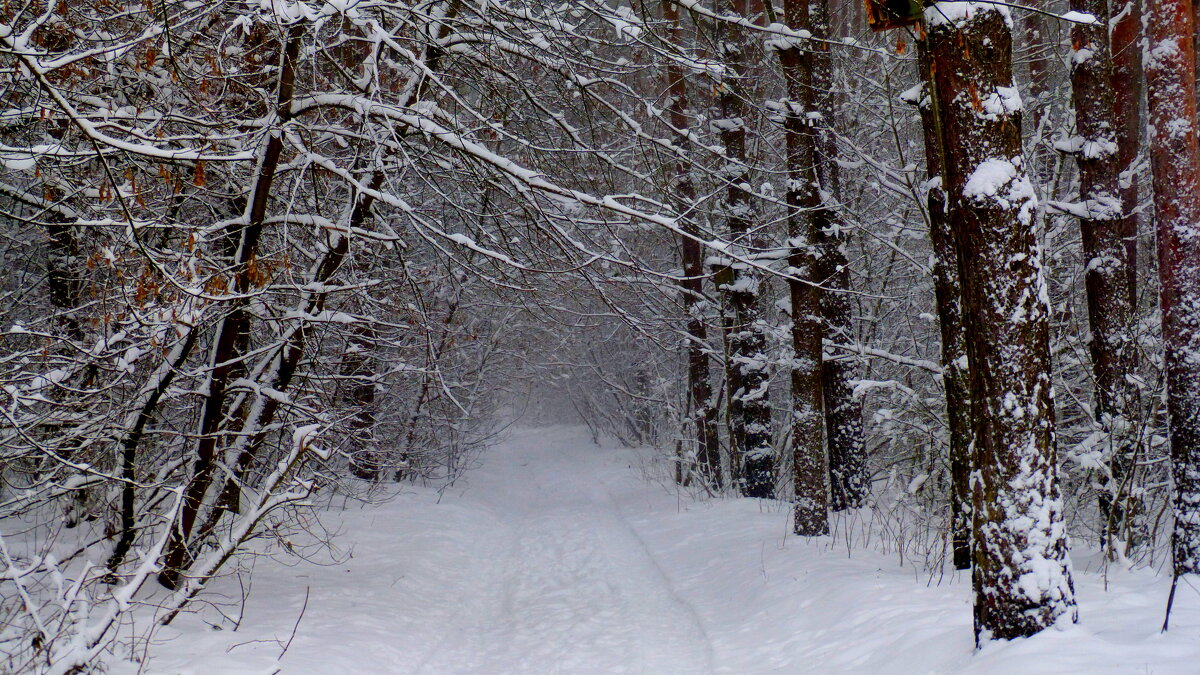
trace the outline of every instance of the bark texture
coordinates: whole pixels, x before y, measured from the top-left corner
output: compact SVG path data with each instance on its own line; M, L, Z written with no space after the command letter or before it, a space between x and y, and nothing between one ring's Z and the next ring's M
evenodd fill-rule
M1131 378L1135 365L1133 292L1128 286L1134 277L1130 272L1120 186L1121 159L1118 154L1119 124L1116 112L1113 72L1108 32L1109 16L1107 0L1072 0L1071 9L1099 18L1098 24L1075 24L1072 28L1073 55L1071 77L1076 118L1076 133L1068 150L1074 153L1080 172L1080 197L1077 209L1080 218L1091 341L1089 346L1095 387L1095 416L1107 439L1108 475L1102 478L1106 488L1100 499L1103 533L1106 541L1121 528L1127 502L1135 449L1132 423L1135 418L1138 392Z
M812 45L789 41L776 47L785 81L787 98L781 101L786 141L788 252L789 271L795 278L788 280L792 334L793 359L791 365L791 432L794 492L794 532L805 537L829 533L826 477L827 471L823 433L822 396L822 292L816 279L818 251L813 235L825 217L816 168L818 135L811 115L817 112L814 90ZM809 0L784 0L784 21L795 29L809 29Z
M1173 558L1176 575L1200 573L1200 150L1197 138L1195 73L1196 57L1192 39L1195 30L1193 6L1191 0L1152 0L1148 3L1147 96L1151 133L1149 141L1157 223L1159 266L1172 466L1174 482Z
M945 184L958 252L969 363L976 466L972 476L974 536L972 545L975 629L977 640L1014 638L1033 635L1064 617L1077 617L1057 471L1052 384L1049 365L1049 305L1033 223L1036 196L1025 174L1020 135L1020 98L1013 84L1011 20L1004 9L985 3L939 3L925 11L934 83L934 101L941 119L945 151Z
M1116 4L1109 7L1114 16L1110 36L1112 63L1112 86L1117 127L1118 159L1120 170L1119 184L1122 205L1121 232L1125 242L1126 269L1130 277L1126 286L1130 296L1129 302L1132 307L1137 307L1137 274L1139 217L1136 211L1139 204L1139 183L1135 165L1140 153L1143 124L1141 108L1144 76L1140 41L1142 25L1142 0L1115 0Z
M927 214L932 251L935 300L940 331L942 376L949 433L949 463L951 483L950 507L951 556L955 569L969 569L971 565L971 548L972 510L970 484L972 441L968 361L966 349L958 255L944 187L944 152L941 121L931 96L933 71L928 46L923 41L918 45L920 67L925 85L911 101L920 108L928 175Z
M833 88L833 64L828 44L819 40L829 37L829 10L827 0L810 0L809 5L809 30L816 39L810 42L806 56L811 64L811 103L808 107L816 136L814 163L817 180L815 195L821 208L811 211L810 228L812 240L817 246L814 277L822 284L821 305L825 339L838 344L856 344L851 300L846 292L850 289L850 271L845 252L848 231L838 206L840 190L835 128L837 103ZM870 477L867 471L861 402L854 399L852 381L858 378L856 362L848 359L822 358L821 369L829 467L830 505L836 511L863 506L870 491ZM787 26L802 26L788 21Z
M766 330L760 307L760 274L744 263L732 262L721 288L726 297L727 324L729 328L729 369L736 372L736 389L731 384L732 432L741 466L740 491L746 497L770 498L774 496L775 474L775 452L771 443L771 413L768 388L769 381ZM747 75L749 41L745 29L718 21L718 41L725 70L719 85L719 118L712 123L718 128L725 155L725 163L720 172L727 185L723 208L730 240L742 257L753 257L760 248L757 215L751 192L747 148L746 101L751 100ZM725 0L721 6L727 15L749 16L749 0Z
M695 435L695 455L696 469L709 484L719 488L722 484L719 439L717 428L717 411L713 392L707 347L706 303L703 286L704 269L702 248L698 240L700 232L691 213L695 199L695 188L686 158L677 155L672 167L677 207L682 215L681 226L687 236L681 237L680 250L684 278L680 282L686 315L688 418ZM665 69L668 98L666 109L670 123L676 130L683 131L689 128L687 88L684 68L675 60L667 59ZM675 0L662 0L661 7L663 17L670 27L670 35L677 44L682 44L679 8Z

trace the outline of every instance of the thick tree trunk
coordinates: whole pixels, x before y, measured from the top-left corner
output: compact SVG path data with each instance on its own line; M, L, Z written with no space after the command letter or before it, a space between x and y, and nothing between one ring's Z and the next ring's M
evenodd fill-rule
M1189 0L1152 0L1148 3L1147 96L1151 134L1149 139L1158 233L1159 270L1161 283L1162 329L1165 352L1171 451L1174 486L1173 558L1176 575L1200 573L1200 153L1197 136L1193 3Z
M836 98L833 91L833 71L831 54L827 42L812 41L806 57L811 61L812 103L806 109L819 115L812 120L816 130L815 168L818 181L816 194L823 208L812 211L810 226L812 241L818 246L814 275L824 289L821 295L821 315L824 321L824 338L838 344L855 344L852 307L847 291L850 287L850 271L845 252L848 232L838 206L840 192L836 137ZM869 494L870 486L862 424L862 405L853 396L852 380L857 379L855 360L822 358L821 368L830 480L830 505L836 511L861 507ZM809 29L817 40L829 37L828 0L812 0L809 4Z
M950 506L950 524L952 560L955 569L969 569L971 565L971 543L972 510L970 484L972 441L968 362L966 350L958 256L944 188L944 152L941 120L930 94L934 87L928 46L922 41L919 45L919 61L924 85L913 102L917 104L921 114L928 175L927 215L934 262L932 270L936 305L940 329L942 375L949 432L949 462L951 483Z
M934 80L933 93L944 135L945 185L959 258L970 371L976 466L973 478L975 628L977 639L1008 639L1036 634L1065 616L1077 616L1057 474L1053 400L1049 358L1049 303L1033 226L1036 197L1025 174L1020 135L1020 99L1014 87L1011 64L1011 32L1008 13L991 4L941 2L925 11Z
M1075 24L1072 29L1073 55L1071 77L1076 118L1076 135L1071 146L1079 166L1081 185L1079 205L1091 339L1090 348L1095 385L1096 417L1108 440L1109 476L1104 477L1107 488L1100 500L1105 542L1121 527L1135 447L1130 430L1136 413L1137 390L1132 380L1135 346L1132 333L1134 313L1130 300L1128 261L1119 180L1118 132L1108 32L1108 0L1072 0L1071 9L1097 17L1098 24Z
M687 161L676 156L673 169L679 212L684 215L680 224L688 236L681 237L680 250L684 278L680 282L687 321L688 418L695 433L695 453L698 471L709 484L719 488L722 484L717 415L710 374L705 317L707 306L703 290L704 265L702 247L696 238L701 234L690 211L694 208L695 188ZM681 131L689 129L687 86L683 67L676 60L668 59L665 68L668 96L667 109L670 125ZM682 34L677 3L673 0L661 0L662 15L670 27L669 33L674 43L681 44Z
M771 442L771 413L768 388L769 381L766 330L759 305L761 275L746 264L734 261L730 266L729 280L721 285L730 310L729 369L737 371L739 386L731 391L736 419L730 422L737 427L737 452L741 465L740 488L743 496L765 498L774 497L775 475L775 452ZM746 101L751 100L746 74L750 42L743 29L722 21L717 23L718 37L725 71L719 86L719 118L712 123L719 129L726 162L719 172L727 184L725 199L722 205L732 246L745 257L753 257L758 249L760 235L755 230L756 211L751 193L746 144ZM728 15L748 16L748 0L724 0L722 7Z
M818 285L817 248L813 235L826 209L819 192L821 186L816 172L818 132L810 116L817 111L814 98L814 53L803 49L795 40L776 47L785 80L787 98L781 102L786 142L788 251L789 273L795 277L788 281L792 327L793 359L791 365L791 432L794 491L794 532L805 537L829 534L827 468L823 435L822 357L824 325L821 316L822 291ZM785 23L794 29L810 29L808 0L785 0L783 6Z

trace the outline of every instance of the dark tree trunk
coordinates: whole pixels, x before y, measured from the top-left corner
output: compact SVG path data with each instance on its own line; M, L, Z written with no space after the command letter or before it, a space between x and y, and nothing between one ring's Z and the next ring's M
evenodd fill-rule
M1031 129L1035 134L1050 103L1049 96L1052 92L1050 85L1051 68L1057 51L1057 43L1050 31L1055 30L1051 27L1046 16L1036 11L1024 11L1019 13L1019 18L1028 50L1029 91L1031 100L1029 108Z
M829 37L828 0L812 0L809 4L809 29L817 40L810 42L807 58L811 61L812 81L812 100L808 110L820 114L812 120L816 130L815 168L818 181L816 195L822 208L812 211L810 226L812 240L817 246L814 276L822 285L821 304L825 339L834 343L852 345L858 343L854 331L852 306L847 292L850 287L850 271L845 252L848 230L839 210L840 188L837 160L836 121L837 102L833 90L833 71L831 54L828 44L818 40ZM870 490L862 422L862 404L854 399L852 381L858 377L856 362L848 359L823 358L821 364L822 387L827 440L831 507L835 512L863 506Z
M1107 0L1072 0L1071 9L1097 17L1098 24L1075 24L1072 29L1073 55L1071 76L1076 117L1076 135L1072 148L1079 166L1081 184L1079 210L1082 233L1083 254L1086 265L1085 280L1091 335L1090 349L1095 386L1096 416L1107 437L1110 474L1103 479L1107 487L1100 500L1104 540L1111 543L1111 535L1121 528L1135 449L1131 429L1136 413L1137 389L1130 377L1134 371L1133 311L1125 233L1119 183L1118 128L1114 98L1112 65L1109 47Z
M761 275L748 265L734 261L730 264L729 279L720 286L730 311L729 368L737 372L738 387L730 390L736 419L730 422L736 428L737 454L741 464L740 492L747 497L769 498L774 496L775 478L775 452L771 442L771 413L768 388L769 381L766 330L760 308ZM744 257L754 258L760 246L748 167L746 105L751 96L747 71L749 42L745 30L720 20L717 25L721 57L726 69L719 86L719 118L713 124L718 128L725 155L720 175L728 183L723 207L732 248ZM723 0L722 7L727 14L748 17L748 0Z
M378 480L382 473L384 459L376 444L374 432L376 421L376 364L374 358L377 342L377 334L374 328L368 324L358 324L353 331L348 351L343 358L342 375L348 378L349 390L345 399L353 408L350 424L352 439L349 468L352 474L363 480Z
M1200 164L1197 136L1194 33L1194 16L1192 0L1152 0L1147 4L1148 54L1154 55L1146 65L1148 109L1151 132L1149 142L1158 232L1158 251L1171 451L1174 486L1173 556L1175 575L1200 573Z
M1140 42L1142 23L1142 0L1115 0L1117 4L1112 7L1116 20L1111 31L1112 81L1115 114L1117 122L1117 152L1120 175L1120 191L1122 207L1120 226L1125 243L1125 267L1129 276L1126 288L1130 294L1129 305L1137 308L1137 263L1139 219L1136 210L1139 205L1139 183L1135 165L1139 154L1143 124L1141 108L1143 85L1142 49Z
M281 405L280 397L267 397L261 406L250 406L251 413L244 417L241 428L232 475L228 476L214 506L209 512L207 520L199 530L196 539L203 539L214 530L225 513L239 513L242 483L271 431L270 427ZM284 340L269 375L271 389L276 392L287 393L306 350L310 327L301 321ZM327 250L317 267L311 280L323 285L338 271L349 251L350 238L342 233L333 233ZM375 198L368 194L359 194L348 222L348 230L354 231L362 227ZM324 310L329 292L324 290L311 294L304 306L303 314L309 316ZM375 172L370 185L372 190L377 190L383 182L383 173Z
M46 215L49 240L49 254L47 258L47 280L51 303L58 312L58 318L68 338L77 341L83 340L84 335L81 320L75 313L80 308L82 283L80 277L81 260L79 243L74 229L65 216L56 210L47 210ZM48 187L48 197L52 197L54 190Z
M1012 40L1006 13L986 4L956 4L948 19L937 7L926 12L934 80L933 103L937 106L944 139L945 184L958 252L970 373L976 468L972 481L974 511L973 576L976 639L1010 639L1035 634L1064 617L1077 617L1057 475L1052 384L1049 357L1049 303L1033 226L1036 197L1025 173L1021 147L1019 98L1014 87L1011 63Z
M271 131L258 171L252 198L249 203L235 266L232 272L236 295L227 314L217 327L207 391L201 418L201 425L191 479L186 488L179 521L173 525L159 578L160 583L168 588L175 588L186 561L190 534L212 481L215 468L217 432L224 417L227 387L236 368L236 346L248 334L250 318L244 298L256 284L253 266L265 221L267 202L283 145L282 132L277 128ZM295 80L295 66L304 29L301 24L294 24L290 31L282 53L276 107L277 124L284 124L291 116L291 104Z
M680 283L686 316L688 391L688 417L695 434L695 453L698 472L710 485L720 488L722 484L717 416L709 365L707 329L705 315L708 304L705 299L703 285L704 269L702 248L698 240L700 233L692 213L695 199L695 188L686 159L678 156L674 159L673 176L678 209L682 215L681 226L687 236L681 237L680 243L683 278ZM670 124L681 132L689 129L687 86L683 67L675 60L667 59L665 69L668 99L666 107ZM662 17L668 22L672 41L680 45L682 36L678 4L673 0L661 0ZM684 478L686 472L680 471L680 479Z
M941 341L941 361L949 434L949 462L951 483L950 506L950 522L952 561L955 569L969 569L971 565L971 540L972 510L970 484L972 436L970 410L969 380L958 256L944 188L944 153L942 127L937 108L930 97L933 87L931 64L928 46L921 42L919 59L924 85L916 100L921 116L929 182L927 201L927 215L934 261L932 270Z
M822 339L824 328L821 316L822 291L818 285L817 246L813 238L826 208L819 193L821 185L817 175L817 130L809 115L817 110L814 98L814 53L803 49L795 40L776 47L785 80L787 98L781 102L786 138L788 270L794 278L788 280L793 356L791 367L791 433L794 491L794 533L804 536L824 535L829 533L828 512L827 466L823 440L822 359ZM795 29L810 29L809 0L784 0L784 22Z
M110 572L106 580L115 583L115 574L134 544L136 533L136 463L138 451L146 426L157 412L159 401L169 388L175 377L190 356L199 332L195 327L189 329L187 337L174 351L172 359L158 375L157 383L147 393L145 401L133 418L133 422L122 441L120 463L122 484L121 489L120 535L106 565Z

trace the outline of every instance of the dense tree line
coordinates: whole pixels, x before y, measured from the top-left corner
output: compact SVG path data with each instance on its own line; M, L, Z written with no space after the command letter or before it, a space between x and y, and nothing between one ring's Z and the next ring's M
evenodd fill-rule
M1200 572L1200 250L1194 7L1188 0L1073 0L1032 11L984 2L858 3L845 0L651 0L636 3L430 0L218 1L29 0L0 8L0 255L7 270L0 309L0 644L10 667L70 672L119 647L116 630L141 606L167 624L242 552L304 526L308 510L329 494L369 497L384 483L453 480L502 425L530 407L667 454L675 482L692 493L790 500L796 535L876 531L903 556L971 572L977 640L1022 637L1077 616L1067 539L1102 547L1111 562L1154 565L1166 555L1176 575Z

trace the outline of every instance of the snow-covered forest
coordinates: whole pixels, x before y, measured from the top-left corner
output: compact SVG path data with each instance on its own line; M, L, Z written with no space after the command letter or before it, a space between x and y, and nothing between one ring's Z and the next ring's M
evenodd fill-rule
M4 0L0 10L0 673L422 672L459 673L1194 672L1200 657L1200 287L1199 5L1187 0L960 1L816 0Z

